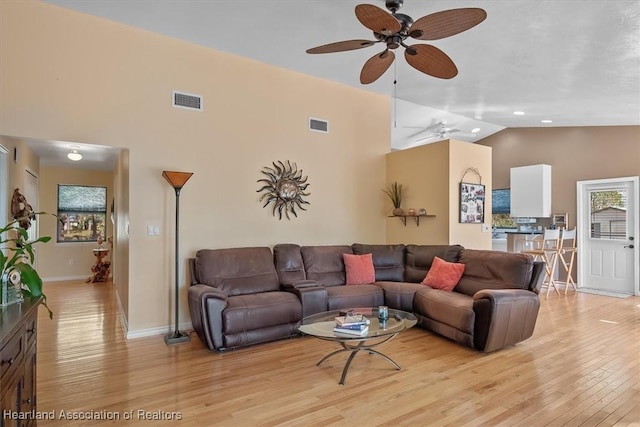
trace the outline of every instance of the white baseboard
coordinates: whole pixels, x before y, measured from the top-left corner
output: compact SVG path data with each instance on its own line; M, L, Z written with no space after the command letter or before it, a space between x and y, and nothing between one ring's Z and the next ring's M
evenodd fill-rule
M115 291L114 289L120 320L124 335L126 338L128 331L128 323L124 310L122 306L120 297L116 287L114 287Z
M126 332L126 339L132 339L152 336L161 335L173 332L174 325L171 326L159 327L152 328ZM185 322L178 325L181 331L189 331L193 329L191 322Z

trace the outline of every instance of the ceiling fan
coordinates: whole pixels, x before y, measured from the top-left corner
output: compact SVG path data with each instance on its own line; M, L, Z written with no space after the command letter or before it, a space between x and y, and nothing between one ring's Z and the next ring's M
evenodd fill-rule
M375 40L356 39L337 42L319 46L306 50L310 54L332 53L359 49L371 46L377 43L383 43L387 46L383 51L372 56L363 66L360 76L360 83L367 84L374 82L388 69L395 59L394 50L401 46L405 48L404 54L407 62L417 70L429 75L444 79L451 79L458 74L457 67L448 55L434 46L427 44L406 45L405 41L408 37L420 40L439 40L465 31L483 22L488 14L481 8L464 8L447 10L424 16L414 21L410 16L398 12L405 0L386 0L385 4L390 13L374 5L360 4L355 7L356 17L365 27L373 31Z
M461 136L472 138L476 137L476 133L464 133L459 129L448 127L445 121L441 121L436 124L431 126L430 126L415 134L411 137L421 136L413 142L421 142L433 139L438 140L442 140L450 138L451 134L457 133Z

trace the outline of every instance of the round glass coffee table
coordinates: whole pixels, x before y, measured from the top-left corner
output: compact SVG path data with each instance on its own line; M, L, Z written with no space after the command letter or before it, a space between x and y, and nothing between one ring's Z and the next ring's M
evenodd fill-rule
M321 365L326 359L343 352L351 352L346 362L339 383L343 385L352 360L358 352L365 351L373 355L377 355L389 361L397 370L401 369L399 365L389 357L373 348L389 341L401 332L414 326L417 322L417 318L411 313L393 309L388 309L388 318L385 322L378 319L378 308L353 308L323 312L303 318L299 329L302 333L321 339L338 343L342 348L327 355L318 362L316 366ZM345 334L334 332L336 324L335 317L344 316L346 312L350 312L362 314L370 321L368 331L362 336Z

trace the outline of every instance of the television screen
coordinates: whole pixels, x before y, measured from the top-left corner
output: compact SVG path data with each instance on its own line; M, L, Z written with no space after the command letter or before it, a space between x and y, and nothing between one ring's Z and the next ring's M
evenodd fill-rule
M492 192L492 214L510 214L510 189L493 189Z

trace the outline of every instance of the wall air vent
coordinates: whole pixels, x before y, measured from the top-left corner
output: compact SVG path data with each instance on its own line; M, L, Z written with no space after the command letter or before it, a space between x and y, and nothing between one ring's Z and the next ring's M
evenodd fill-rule
M203 111L202 100L202 96L198 95L185 93L184 92L172 91L172 104L174 107L187 109L192 110Z
M309 121L309 130L324 133L328 133L328 121L320 119L312 118L310 116Z

